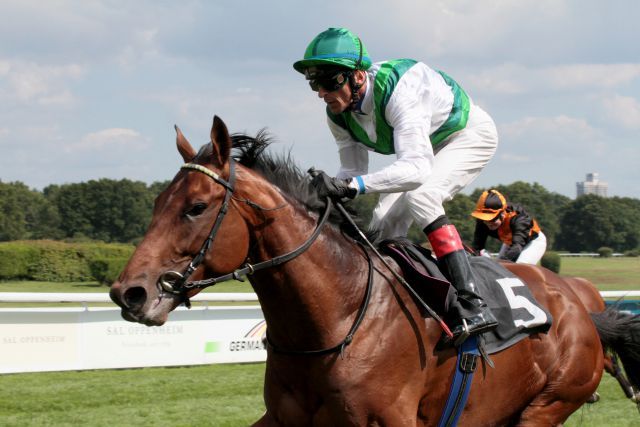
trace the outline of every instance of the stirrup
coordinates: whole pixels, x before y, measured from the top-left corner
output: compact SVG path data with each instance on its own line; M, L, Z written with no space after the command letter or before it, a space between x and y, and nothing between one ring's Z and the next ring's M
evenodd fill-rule
M461 345L469 336L474 335L480 335L496 328L499 324L494 320L493 322L483 319L483 323L478 324L474 325L472 322L471 327L465 318L461 318L462 324L453 329L453 335L454 345L457 346Z
M462 331L456 338L454 334L454 347L458 347L471 335L469 329L466 319L462 318Z

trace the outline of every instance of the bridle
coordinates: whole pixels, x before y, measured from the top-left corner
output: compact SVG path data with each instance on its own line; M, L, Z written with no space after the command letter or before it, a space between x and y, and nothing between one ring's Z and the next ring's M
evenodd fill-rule
M158 285L164 291L179 296L187 307L191 307L188 292L193 289L202 289L232 279L243 281L243 276L250 275L257 271L282 264L298 256L308 249L317 238L329 218L332 207L332 200L327 197L325 210L319 220L313 233L302 245L289 252L255 264L245 263L244 267L227 274L204 280L188 282L188 279L201 264L215 237L228 210L229 203L233 196L235 180L235 161L230 157L230 175L228 181L223 179L216 173L201 165L190 163L183 164L180 169L189 169L203 173L225 188L225 194L223 202L209 234L198 253L194 256L184 272L168 271L162 274L158 280ZM363 320L370 300L373 282L373 263L370 256L362 244L360 244L368 261L368 281L364 297L353 324L344 339L335 346L316 350L294 350L284 349L274 345L267 334L266 339L267 343L274 352L283 354L309 356L318 356L338 352L342 355L346 346L351 343L356 332ZM250 207L258 207L255 203L247 201Z
M228 210L229 202L233 194L235 181L235 162L231 159L230 166L229 181L225 180L216 173L209 169L201 165L193 163L187 163L181 166L181 169L188 169L197 171L203 173L211 178L217 183L225 187L225 194L224 199L210 232L198 252L192 259L183 273L175 271L168 271L164 273L159 277L158 284L162 290L172 294L181 296L186 306L190 308L190 302L187 293L192 287L187 281L192 274L201 264L217 233Z
M229 207L229 203L233 196L235 180L235 161L230 157L230 164L229 181L225 180L216 173L201 165L192 163L187 163L181 166L181 169L189 169L203 173L225 188L225 194L223 202L208 236L197 253L193 258L183 273L175 271L167 271L158 278L158 285L164 291L179 296L186 306L190 307L188 292L193 289L203 289L225 281L233 279L243 281L243 277L252 274L257 271L282 264L296 257L308 249L317 238L328 219L332 208L331 202L328 198L325 210L319 220L314 231L308 239L297 248L289 252L255 264L245 263L243 267L227 274L199 281L187 281L193 272L201 265L216 236ZM260 208L256 203L246 201L249 206Z

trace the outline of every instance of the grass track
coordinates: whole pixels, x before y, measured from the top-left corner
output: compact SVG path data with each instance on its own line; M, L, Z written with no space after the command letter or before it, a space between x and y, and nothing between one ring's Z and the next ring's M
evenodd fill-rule
M181 426L245 426L258 419L263 412L262 391L264 364L244 364L240 365L214 365L174 368L157 368L16 374L0 376L0 425L5 426Z
M156 368L0 375L0 426L203 426L232 427L249 425L263 413L262 386L265 364L243 364L239 365L215 365L175 368ZM623 290L640 289L640 258L562 258L561 274L588 278L602 290ZM573 427L627 427L640 425L640 416L634 405L625 398L616 381L606 374L599 388L602 400L594 405L586 405L573 415L565 425ZM0 292L106 292L108 288L92 283L0 282ZM229 282L218 285L211 291L224 292L251 292L249 284Z
M102 427L125 426L203 426L229 427L246 426L260 417L264 410L262 387L264 364L255 364L198 366L194 367L82 371L46 373L13 374L0 376L0 426L75 426L82 425ZM606 375L599 389L603 399L595 405L586 405L571 417L565 425L572 427L628 427L640 425L640 416L632 403L626 399L615 381Z
M577 276L587 278L601 290L636 290L640 289L640 257L591 258L582 258L562 257L561 264L560 274L568 276Z

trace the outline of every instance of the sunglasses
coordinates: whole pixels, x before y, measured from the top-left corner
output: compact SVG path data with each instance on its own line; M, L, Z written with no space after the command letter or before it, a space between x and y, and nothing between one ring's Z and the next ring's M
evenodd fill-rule
M490 220L485 220L486 223L495 223L502 219L502 215L500 214L499 213L496 217Z
M309 79L309 85L313 91L318 92L321 87L327 91L332 92L337 90L341 88L348 80L346 72L338 72L337 74L328 76L318 76L314 78Z

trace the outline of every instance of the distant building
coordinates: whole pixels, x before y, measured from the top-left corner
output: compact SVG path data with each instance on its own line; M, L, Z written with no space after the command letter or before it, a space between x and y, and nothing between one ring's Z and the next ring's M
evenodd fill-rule
M599 182L598 173L587 173L586 176L586 180L581 182L576 182L577 197L588 194L594 194L603 197L607 197L608 183L600 181Z

